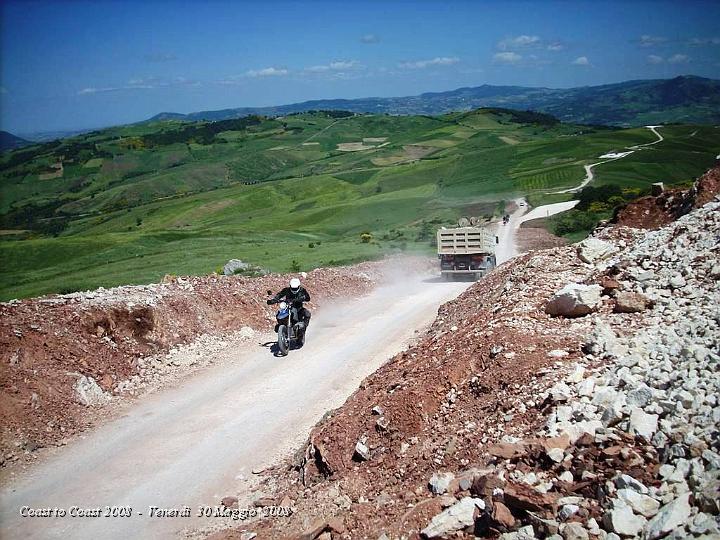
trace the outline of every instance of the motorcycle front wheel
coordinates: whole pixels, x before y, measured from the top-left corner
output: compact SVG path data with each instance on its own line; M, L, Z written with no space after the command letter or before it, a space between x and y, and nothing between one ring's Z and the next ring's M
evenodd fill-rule
M287 356L289 348L289 343L288 328L284 325L279 325L277 334L278 336L277 343L279 352L283 356Z

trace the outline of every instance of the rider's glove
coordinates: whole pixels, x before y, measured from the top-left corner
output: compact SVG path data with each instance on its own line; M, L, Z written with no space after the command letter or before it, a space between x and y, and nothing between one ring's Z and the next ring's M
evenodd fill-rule
M274 299L268 299L267 302L268 305L271 305L275 303Z

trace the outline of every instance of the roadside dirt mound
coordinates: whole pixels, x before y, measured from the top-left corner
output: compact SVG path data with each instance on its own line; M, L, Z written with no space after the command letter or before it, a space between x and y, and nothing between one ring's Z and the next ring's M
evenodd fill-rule
M543 311L546 298L565 283L588 279L592 271L576 257L572 246L529 254L502 266L457 299L441 307L436 322L419 343L393 359L365 381L343 407L333 412L311 433L309 445L288 468L290 472L269 478L267 489L293 501L299 510L291 517L250 529L264 539L312 529L313 520L342 514L346 538L375 537L384 532L392 538L422 529L443 506L442 499L428 499L427 481L434 471L464 469L487 460L489 446L504 436L526 437L541 425L543 407L542 392L558 377L564 364L581 356L582 337L590 330L593 321L552 318Z
M293 506L291 517L248 523L234 531L217 533L211 538L340 538L501 537L507 540L562 534L562 538L604 538L608 533L655 538L668 533L668 519L676 519L679 532L715 530L712 516L718 509L703 499L717 487L718 449L717 429L708 424L708 414L718 414L716 395L720 380L711 374L717 367L717 326L711 313L719 298L716 234L720 226L716 201L666 228L648 233L627 227L607 227L579 245L536 252L506 263L439 311L437 320L420 341L367 378L342 407L329 413L311 433L307 447L264 479L262 505ZM691 375L672 377L673 365ZM682 395L688 408L675 406Z
M274 307L265 305L266 289L276 291L287 284L289 276L273 275L257 278L214 276L174 278L160 284L124 287L37 298L0 304L0 383L1 463L6 464L32 456L32 451L44 446L61 444L92 421L91 410L107 403L112 395L128 392L128 379L146 376L148 360L180 345L192 343L197 337L222 336L237 333L248 335L271 328ZM378 262L340 268L324 268L311 271L303 280L313 296L312 308L333 297L360 295L369 290L383 272L386 263ZM169 365L169 370L180 371L182 366Z
M720 167L715 167L706 173L689 189L670 189L657 196L648 196L640 198L630 203L620 210L612 221L616 224L630 227L648 229L655 229L673 222L693 209L701 207L713 199L720 191Z
M564 238L556 236L548 231L547 222L547 218L539 218L541 219L530 220L522 223L516 234L516 240L519 252L525 252L546 249L567 245L568 241Z

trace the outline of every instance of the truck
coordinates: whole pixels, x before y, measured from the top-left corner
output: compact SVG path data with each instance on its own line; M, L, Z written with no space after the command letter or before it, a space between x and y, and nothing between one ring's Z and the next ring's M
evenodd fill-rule
M495 246L500 240L491 231L479 226L466 226L453 228L442 228L437 231L437 247L440 264L441 276L447 281L453 281L459 278L480 278L496 266Z

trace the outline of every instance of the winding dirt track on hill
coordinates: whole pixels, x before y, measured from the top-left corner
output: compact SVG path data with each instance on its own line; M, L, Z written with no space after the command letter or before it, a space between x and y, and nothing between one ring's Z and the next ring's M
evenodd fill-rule
M654 133L658 138L658 139L649 143L642 144L626 147L630 152L622 152L616 157L584 166L586 176L578 186L552 192L553 194L576 193L589 184L594 178L593 168L601 164L624 158L631 154L636 150L640 150L644 148L658 143L664 140L664 138L657 129L663 126L644 126Z

